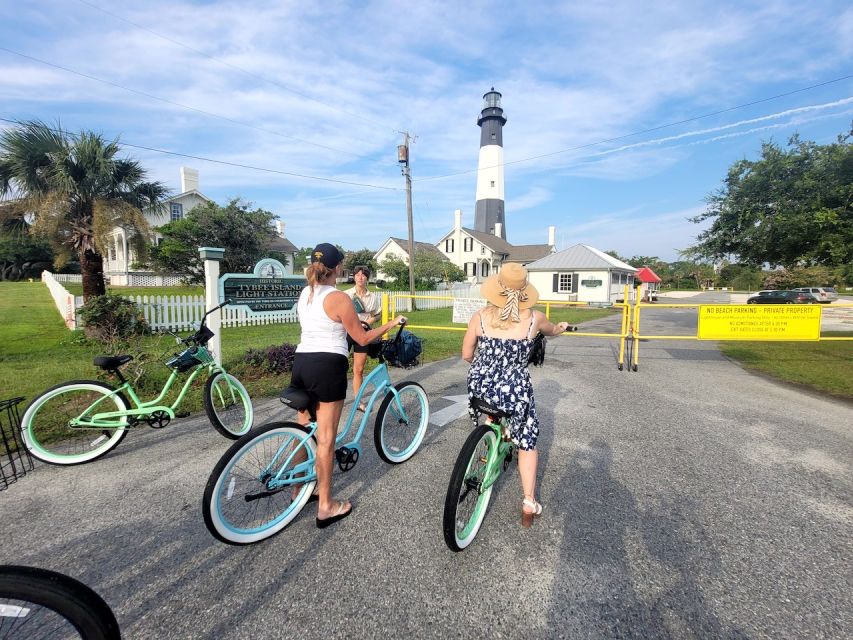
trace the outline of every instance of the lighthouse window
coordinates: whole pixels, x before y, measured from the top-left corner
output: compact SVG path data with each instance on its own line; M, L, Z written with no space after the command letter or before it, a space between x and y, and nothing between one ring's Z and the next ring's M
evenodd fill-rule
M491 180L493 181L490 181L490 186L493 187L495 186L495 181Z
M491 133L491 139L494 140L496 139L496 133Z

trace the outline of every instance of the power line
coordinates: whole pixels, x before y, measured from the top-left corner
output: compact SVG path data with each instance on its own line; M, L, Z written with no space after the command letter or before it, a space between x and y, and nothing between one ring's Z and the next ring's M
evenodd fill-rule
M184 43L139 24L85 0L76 0L80 3L109 15L132 26L183 48L251 77L283 89L293 94L322 105L328 108L367 122L383 129L397 131L396 128L378 122L366 117L346 110L338 106L329 104L267 77L258 74L218 58Z
M276 131L256 126L251 124L197 108L151 94L81 72L16 51L0 46L0 51L4 51L66 72L139 95L196 112L208 116L277 136L339 153L350 155L360 158L358 154L287 135Z
M139 149L212 163L293 177L364 187L393 191L399 191L399 188L371 184L303 174L244 164L167 150L124 142L118 142L122 146ZM0 121L18 125L25 125L26 123L16 120L0 117ZM76 138L78 134L60 129L45 127L49 130L70 135Z
M668 123L618 136L584 144L556 151L490 166L462 171L450 174L420 178L415 181L419 182L448 178L477 172L483 170L545 158L591 147L661 130L667 128L730 112L807 91L852 78L853 74L844 76L762 99L681 120Z

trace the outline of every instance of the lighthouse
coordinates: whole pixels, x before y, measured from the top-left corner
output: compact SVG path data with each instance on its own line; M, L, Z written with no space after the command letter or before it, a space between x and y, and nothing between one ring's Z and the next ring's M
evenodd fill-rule
M499 236L505 240L506 236L504 202L504 182L502 129L507 119L501 106L501 94L493 88L483 96L484 104L477 123L481 130L481 137L477 179L475 218L475 230Z

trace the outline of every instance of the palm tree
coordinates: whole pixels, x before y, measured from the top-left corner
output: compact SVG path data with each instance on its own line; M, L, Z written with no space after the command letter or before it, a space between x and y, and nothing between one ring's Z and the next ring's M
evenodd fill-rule
M56 252L55 265L60 266L76 255L80 262L84 299L104 294L103 253L108 235L117 225L131 230L133 244L138 256L144 255L149 227L142 213L142 207L159 205L168 192L162 183L145 181L146 173L135 160L115 158L120 149L118 140L108 142L100 135L86 130L76 135L38 121L30 121L0 134L0 201L6 216L19 216L24 212L33 218L32 231L49 239Z

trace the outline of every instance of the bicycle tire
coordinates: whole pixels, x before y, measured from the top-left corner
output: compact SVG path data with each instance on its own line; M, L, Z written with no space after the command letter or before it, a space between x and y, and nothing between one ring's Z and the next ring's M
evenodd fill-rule
M411 458L417 451L425 436L430 414L428 397L422 386L412 381L405 381L394 385L400 397L408 422L404 421L398 414L398 410L393 393L389 391L384 398L377 413L374 429L374 442L377 452L382 460L390 464L399 464Z
M205 487L202 505L204 521L209 531L216 539L229 544L242 545L255 543L277 534L296 518L313 493L316 480L299 485L299 492L294 496L290 487L268 493L265 481L268 477L267 467L280 447L286 447L280 462L284 462L291 451L291 445L298 445L310 431L301 425L291 422L273 422L259 427L241 438L230 447L215 465ZM316 456L316 440L312 435L305 443L312 467Z
M205 411L211 424L219 433L227 438L236 440L250 431L253 423L253 406L249 395L242 383L235 377L222 371L217 371L208 378L204 390L203 396Z
M116 418L116 423L125 425L114 428L71 428L67 426L68 420L81 414L96 401L103 401L96 411L125 411L131 407L130 403L115 387L104 382L92 380L74 380L54 386L42 393L29 404L21 419L21 431L24 443L33 456L47 463L58 465L76 465L94 461L115 448L127 434L128 417Z
M121 636L118 623L110 607L94 590L77 580L56 572L38 568L3 564L0 568L0 638L11 640L32 640L77 637L83 640L119 640Z
M488 459L497 453L498 440L493 429L482 423L466 439L454 465L446 496L443 517L443 531L446 544L454 552L462 551L472 543L482 524L489 504L494 484L481 493L465 483L473 475L480 474L480 482ZM466 507L459 512L464 500ZM476 462L476 471L471 471Z

